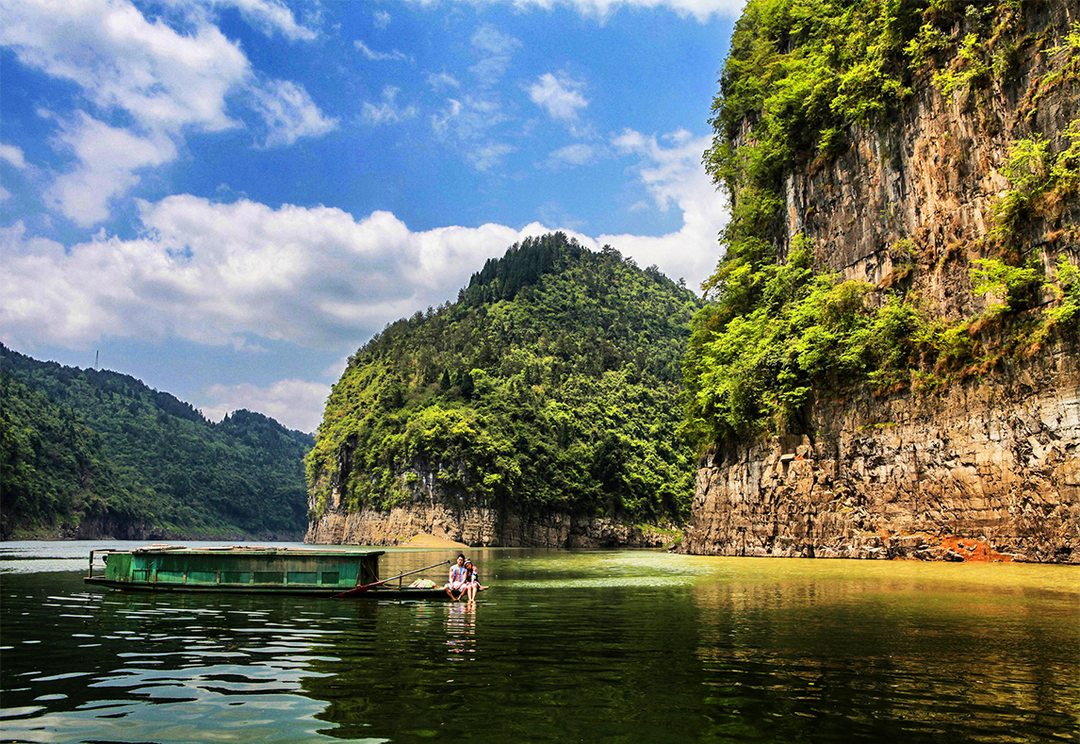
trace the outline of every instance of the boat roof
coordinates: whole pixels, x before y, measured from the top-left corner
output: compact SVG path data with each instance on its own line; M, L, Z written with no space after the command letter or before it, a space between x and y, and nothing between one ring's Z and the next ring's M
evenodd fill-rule
M183 545L154 544L127 550L109 550L104 552L143 554L154 553L211 554L215 555L230 554L261 555L295 555L299 557L334 556L366 557L384 555L384 550L358 550L346 545L335 549L329 548L303 548L247 545L213 546L190 548Z

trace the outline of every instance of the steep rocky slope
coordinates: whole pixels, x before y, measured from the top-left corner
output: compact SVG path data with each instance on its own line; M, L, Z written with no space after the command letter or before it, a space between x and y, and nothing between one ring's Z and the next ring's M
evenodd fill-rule
M782 266L808 245L814 270L858 291L867 334L880 336L856 348L850 338L829 348L835 356L871 349L854 364L822 364L805 374L805 396L787 409L774 404L770 423L751 430L718 425L702 459L685 551L710 554L1080 561L1080 414L1075 271L1080 237L1080 28L1075 3L1031 1L973 5L945 2L910 4L917 13L865 26L880 38L874 70L900 92L877 99L877 111L847 120L783 164L775 175L776 208L757 224ZM731 153L755 151L769 134L757 125L773 116L766 107L732 113L720 96L715 171L735 195L737 222L756 182L732 163ZM771 44L776 56L796 55L816 42L795 11L807 2L750 2L734 56ZM704 420L723 403L708 399L703 361L687 372ZM729 328L726 317L700 326L695 342L701 360ZM879 319L904 309L908 329L899 333ZM863 1L855 6L884 18L890 5ZM730 63L724 89L729 99L740 91ZM729 275L713 282L722 305L732 283ZM841 82L831 113L850 105ZM755 16L756 32L746 18L781 8L789 17ZM791 347L800 353L814 346L805 334ZM828 36L828 18L817 31Z

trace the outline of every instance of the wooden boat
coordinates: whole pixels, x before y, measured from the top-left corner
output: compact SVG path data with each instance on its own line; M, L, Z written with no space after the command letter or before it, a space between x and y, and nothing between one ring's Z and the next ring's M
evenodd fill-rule
M326 550L241 546L197 548L165 545L153 545L126 551L91 550L85 583L119 589L139 591L198 592L231 592L262 594L284 594L320 597L333 597L347 592L349 597L409 599L448 598L440 584L430 588L406 586L402 577L427 569L419 569L383 582L379 581L379 558L385 551Z

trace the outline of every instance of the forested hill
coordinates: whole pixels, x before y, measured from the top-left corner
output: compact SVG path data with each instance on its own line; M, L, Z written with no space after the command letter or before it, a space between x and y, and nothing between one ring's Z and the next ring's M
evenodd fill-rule
M696 296L652 267L643 270L611 248L592 253L560 233L515 244L501 259L489 261L453 303L393 323L356 353L331 394L307 467L316 519L330 506L348 511L368 506L383 510L428 501L506 509L533 507L633 521L680 522L688 513L692 491L693 460L679 437L681 356L690 334L689 321L698 307Z
M138 539L153 537L298 538L307 524L302 459L313 443L311 436L284 428L274 420L257 413L238 410L218 424L211 423L189 404L150 388L133 377L107 371L74 368L36 360L0 345L0 420L3 426L0 504L0 537L112 537Z

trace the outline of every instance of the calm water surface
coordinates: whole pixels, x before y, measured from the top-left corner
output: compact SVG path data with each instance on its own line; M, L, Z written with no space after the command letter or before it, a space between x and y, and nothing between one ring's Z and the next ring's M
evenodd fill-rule
M641 551L583 552L504 550L472 551L492 588L474 606L441 602L355 601L234 595L159 595L90 590L80 581L90 547L134 547L134 543L0 543L0 739L37 742L302 742L341 740L376 742L949 742L1076 742L1080 735L1080 571L1077 567L688 557ZM436 562L450 553L401 550L384 556L383 576Z

